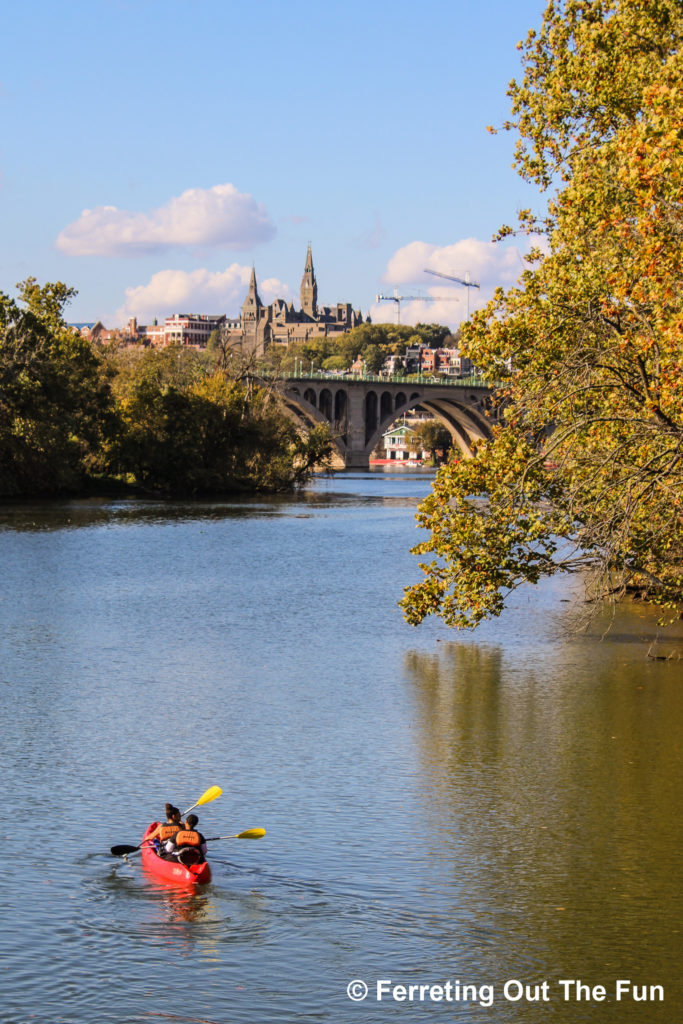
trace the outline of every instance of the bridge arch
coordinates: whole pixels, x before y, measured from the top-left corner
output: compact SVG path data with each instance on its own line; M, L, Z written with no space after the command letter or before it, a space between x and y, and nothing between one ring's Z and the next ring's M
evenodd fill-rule
M346 445L347 440L348 420L348 398L345 389L338 389L335 394L334 399L334 411L333 430L340 435Z
M377 393L373 390L366 392L364 403L365 439L365 445L367 448L369 440L374 434L378 417L378 402Z
M307 388L302 395L297 387L291 387L281 393L281 401L288 416L298 423L309 429L321 423L330 423L330 420L318 409L318 398L314 389ZM346 461L347 448L346 443L346 393L340 394L335 395L335 411L340 410L339 420L332 424L332 434L333 442L341 458Z
M449 396L439 399L426 399L413 394L410 399L387 416L380 419L373 434L367 440L368 456L377 445L383 435L398 417L417 408L421 408L430 413L444 425L464 457L470 457L472 453L472 440L485 440L491 436L491 427L484 414L477 408L456 401Z
M328 422L332 422L333 418L333 400L331 391L325 388L320 391L318 401L318 407L323 416Z
M490 396L492 389L478 381L471 384L463 382L448 383L426 382L407 386L391 382L373 381L363 378L332 381L327 377L307 378L280 382L279 387L287 411L309 428L316 423L326 422L331 425L334 443L348 468L368 468L370 456L383 434L398 417L416 408L425 409L447 428L455 444L464 457L471 456L472 441L490 437L492 421Z

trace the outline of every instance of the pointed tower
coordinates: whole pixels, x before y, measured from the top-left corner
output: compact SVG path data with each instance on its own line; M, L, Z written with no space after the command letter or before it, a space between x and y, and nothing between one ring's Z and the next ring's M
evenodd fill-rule
M248 293L241 308L241 325L244 350L261 354L264 348L264 331L266 326L267 312L258 294L256 281L255 268L252 268Z
M260 313L263 308L262 303L258 294L254 267L252 267L251 275L248 293L242 306L242 324L244 328L247 325L257 325L260 318Z
M307 255L305 268L301 283L300 296L302 311L309 315L312 319L317 319L317 285L314 271L310 243L307 250Z

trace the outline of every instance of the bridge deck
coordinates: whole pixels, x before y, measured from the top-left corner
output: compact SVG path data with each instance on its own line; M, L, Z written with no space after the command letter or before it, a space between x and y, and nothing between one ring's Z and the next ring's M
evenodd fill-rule
M480 377L474 376L456 378L442 377L436 377L432 375L418 375L412 374L406 377L392 376L385 376L355 373L337 374L314 370L310 372L297 373L283 372L278 375L278 379L304 381L313 380L341 384L353 382L407 385L416 384L436 384L440 386L448 386L490 389L490 384Z

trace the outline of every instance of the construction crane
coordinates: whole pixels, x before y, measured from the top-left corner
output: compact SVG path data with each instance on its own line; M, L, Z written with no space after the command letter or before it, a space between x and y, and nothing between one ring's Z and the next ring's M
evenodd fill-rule
M451 296L432 296L418 295L414 296L404 295L399 295L397 287L392 295L385 295L379 294L375 296L378 303L382 301L391 301L395 303L396 311L396 323L400 325L400 301L460 301L459 298Z
M428 268L424 268L424 272L449 280L462 284L467 288L467 315L466 320L469 321L469 304L470 288L480 288L479 282L471 281L470 279L469 270L465 275L464 279L459 277L443 273Z

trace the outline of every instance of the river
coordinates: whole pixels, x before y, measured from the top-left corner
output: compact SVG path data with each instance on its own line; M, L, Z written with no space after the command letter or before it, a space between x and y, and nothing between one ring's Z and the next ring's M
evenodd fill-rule
M396 608L403 586L417 578L415 507L430 485L424 473L370 473L321 478L297 497L185 503L85 501L20 504L0 508L3 726L0 752L5 828L0 961L4 1024L142 1024L146 1022L385 1022L422 1018L463 1022L670 1022L681 1017L681 738L681 674L677 663L645 657L657 631L652 613L635 604L604 612L582 633L575 630L581 599L564 579L519 592L504 616L470 634L455 633L434 621L412 630ZM214 783L224 796L197 810L204 835L225 835L261 825L268 833L259 841L228 840L211 845L213 882L195 895L154 882L133 857L128 863L110 857L110 845L137 842L168 799L186 808ZM652 651L662 655L681 651L681 628L666 631Z

